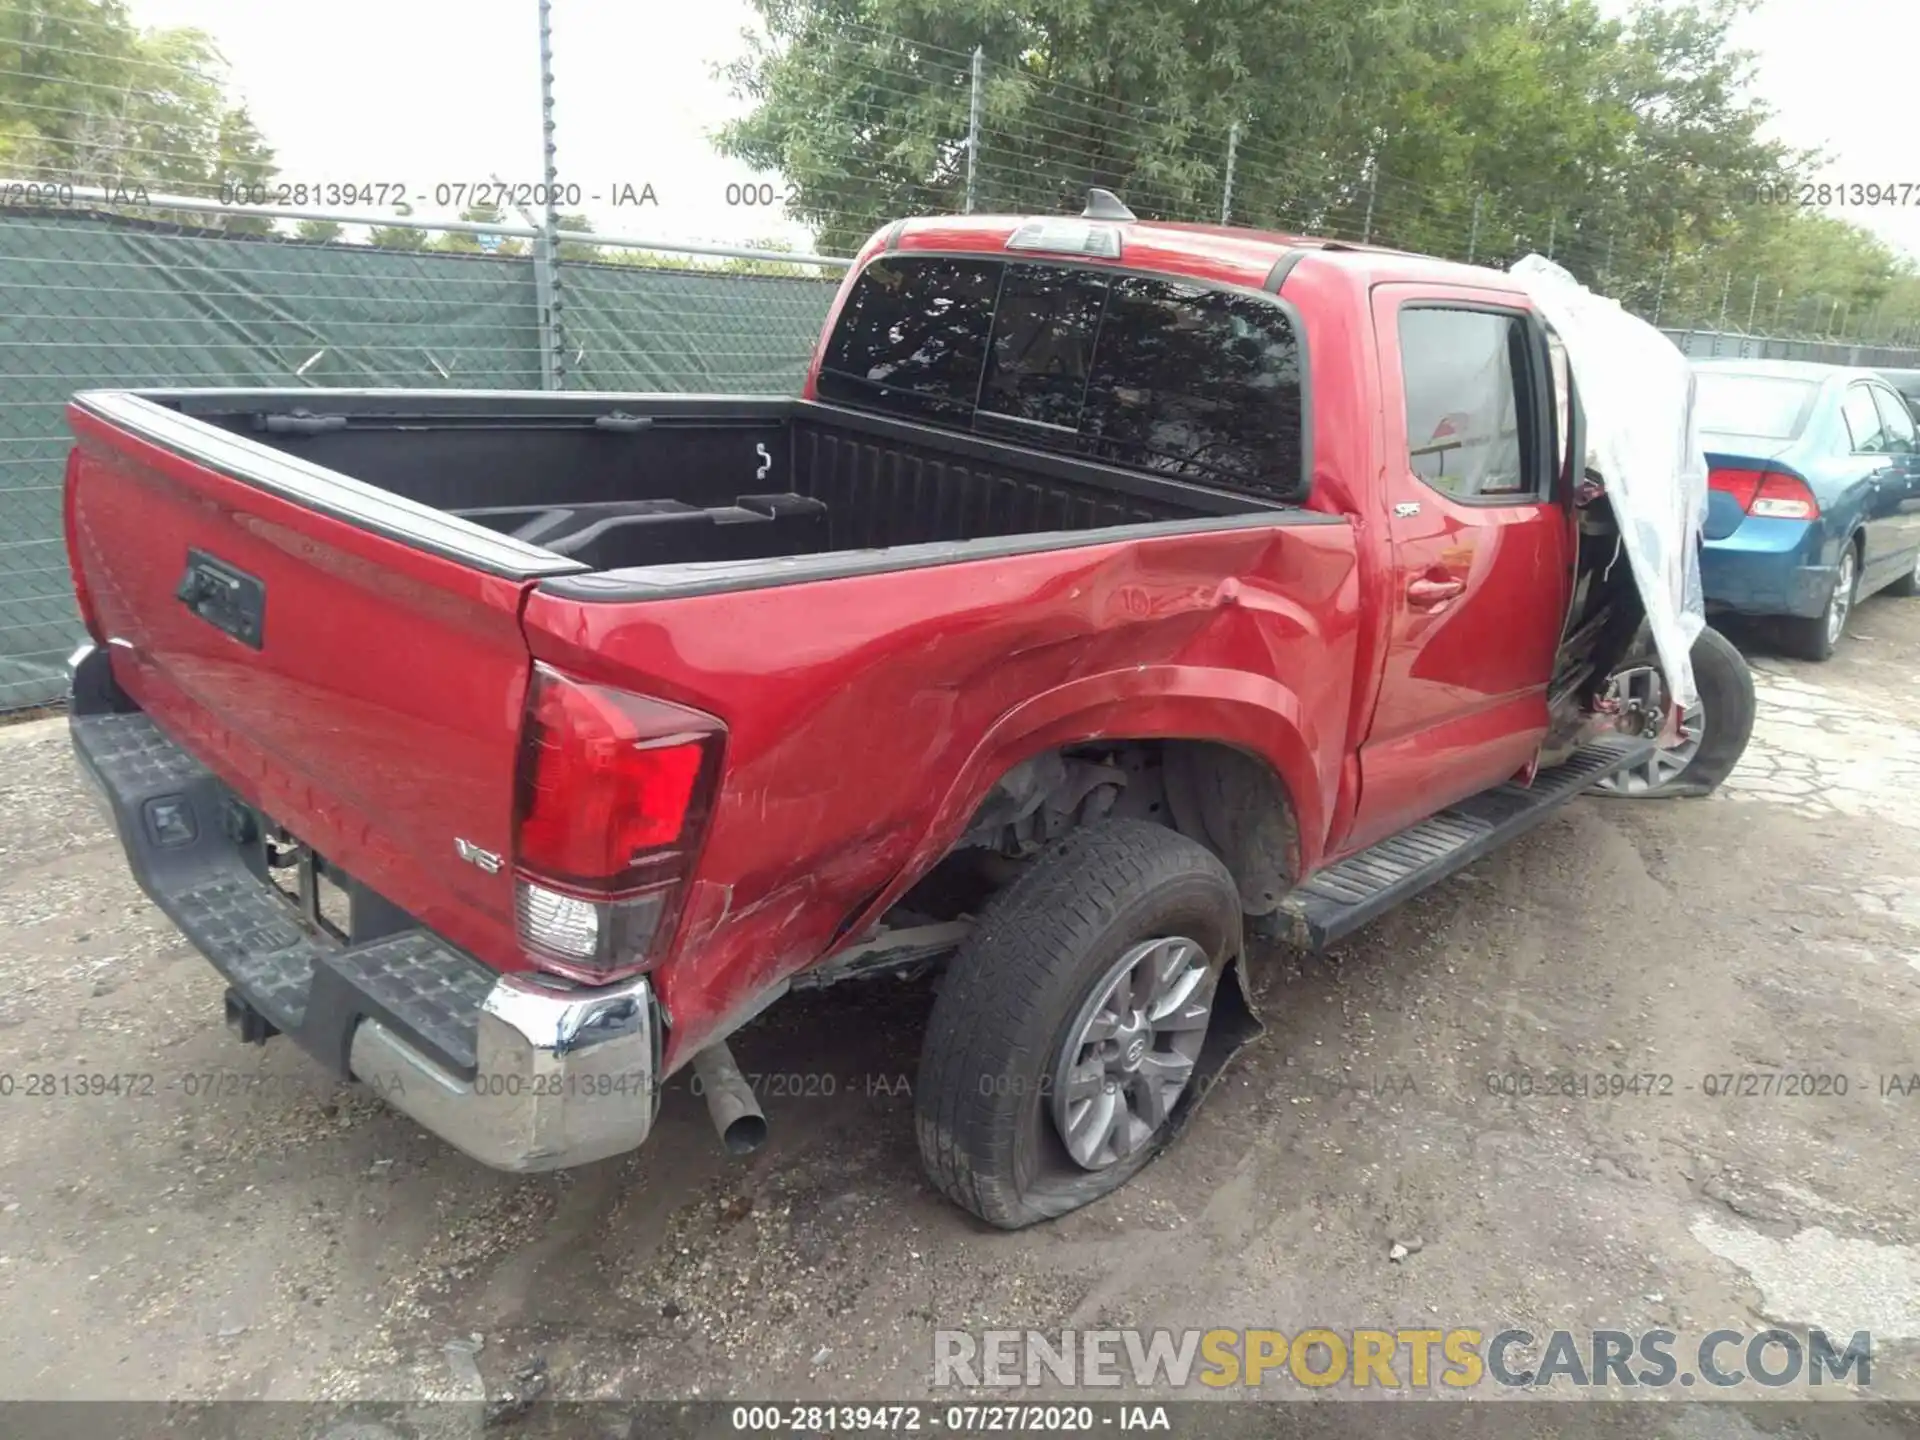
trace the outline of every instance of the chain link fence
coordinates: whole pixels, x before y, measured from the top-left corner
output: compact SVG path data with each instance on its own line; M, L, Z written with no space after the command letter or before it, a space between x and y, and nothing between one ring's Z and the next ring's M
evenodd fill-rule
M35 0L0 0L0 713L58 700L63 657L78 637L60 524L67 399L81 388L165 386L357 386L782 392L796 387L850 250L879 224L906 213L1077 213L1090 186L1114 189L1144 218L1243 224L1406 248L1499 267L1537 249L1660 326L1690 355L1805 358L1833 363L1920 367L1919 335L1824 293L1818 276L1766 277L1658 247L1633 226L1606 229L1582 213L1531 214L1518 198L1390 176L1363 157L1289 155L1249 121L1215 125L1039 77L1017 58L942 49L850 24L862 81L827 177L749 187L779 195L818 253L777 253L738 235L688 245L580 233L545 217L371 215L227 203L272 175L271 156L241 110L226 108L216 56L171 44L163 53L105 18ZM766 209L742 212L741 226L763 226ZM839 75L809 77L844 95Z
M63 467L70 443L63 406L80 389L167 386L315 386L540 389L547 340L533 258L527 255L453 254L248 235L123 215L66 211L0 211L0 481L0 713L57 701L63 684L62 661L79 637L62 535ZM597 240L591 256L568 260L552 336L561 348L565 388L623 391L789 392L797 388L839 278L840 268L780 262L785 274L728 271L726 259L642 251Z
M750 160L777 165L784 135L800 132L810 146L823 143L818 124L838 142L829 164L810 154L797 186L769 173L826 250L841 253L894 215L922 213L1076 213L1091 187L1109 188L1145 219L1243 225L1361 244L1375 244L1498 268L1539 252L1657 326L1896 351L1920 348L1920 319L1896 306L1839 293L1833 277L1799 268L1757 269L1740 244L1676 245L1650 211L1594 184L1584 201L1555 203L1453 179L1393 173L1369 153L1305 155L1262 133L1261 116L1230 120L1088 90L1037 70L1030 57L948 49L834 16L831 46L799 47L732 69L734 85L755 96L770 89L808 98L828 114L824 122L774 111L766 126L735 126L727 148ZM1792 187L1756 188L1749 211L1796 202ZM1566 190L1543 179L1541 191Z

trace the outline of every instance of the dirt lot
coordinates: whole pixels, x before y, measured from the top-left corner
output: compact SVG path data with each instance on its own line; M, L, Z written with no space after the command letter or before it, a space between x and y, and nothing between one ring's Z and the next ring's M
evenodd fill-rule
M535 1383L567 1397L925 1398L934 1328L1479 1326L1872 1329L1878 1393L1920 1398L1920 1094L1881 1094L1882 1078L1920 1071L1920 601L1866 603L1840 657L1819 667L1755 650L1763 711L1750 757L1730 789L1706 801L1638 803L1588 799L1319 962L1267 955L1259 972L1268 1027L1176 1148L1116 1199L1017 1236L987 1232L934 1197L918 1178L909 1096L925 991L856 987L786 1002L735 1042L744 1066L834 1094L766 1096L774 1139L747 1163L726 1160L681 1080L645 1152L571 1174L515 1179L479 1169L364 1095L331 1085L290 1045L245 1049L220 1024L221 982L140 896L74 776L58 720L0 729L0 1071L17 1078L0 1118L0 1396L14 1398L474 1396L464 1344L490 1397ZM1654 1419L1658 1406L1565 1410L1558 1433L1751 1435L1788 1425L1787 1406ZM1494 1096L1486 1077L1563 1070L1672 1076L1671 1093L1596 1099ZM1703 1076L1776 1070L1846 1075L1846 1095L1709 1098ZM153 1076L150 1094L27 1096L30 1074ZM1901 1434L1902 1418L1828 1405L1811 1434ZM1286 1407L1304 1434L1374 1433L1353 1407Z

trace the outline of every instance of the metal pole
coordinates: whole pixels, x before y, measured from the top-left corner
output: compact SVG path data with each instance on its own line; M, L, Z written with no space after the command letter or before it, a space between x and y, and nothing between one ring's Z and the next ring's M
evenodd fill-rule
M1372 164L1367 204L1363 225L1362 243L1370 243L1373 224L1379 174L1377 157Z
M976 201L976 177L980 143L984 57L984 48L977 45L972 56L967 154L965 213L974 213Z
M1760 280L1757 275L1753 284L1746 330L1748 334L1753 334L1757 305L1758 293L1760 286Z
M1724 333L1726 327L1727 309L1730 296L1731 282L1731 270L1726 273L1717 328Z
M1553 259L1557 237L1557 211L1550 219L1550 230L1546 253L1547 259Z
M1479 193L1475 193L1466 263L1473 264L1477 249L1477 242L1480 229L1484 196Z
M1663 257L1659 277L1652 323L1657 327L1659 324L1663 307L1665 290L1672 257L1671 247Z
M557 156L555 138L551 33L551 0L538 0L540 79L546 205L542 233L536 249L536 297L540 315L542 354L542 388L553 390L564 388L564 360L560 322L562 303L559 255L557 196Z
M1235 121L1230 127L1220 214L1220 223L1226 226L1229 222L1234 184L1237 153L1237 143L1240 130L1239 122Z

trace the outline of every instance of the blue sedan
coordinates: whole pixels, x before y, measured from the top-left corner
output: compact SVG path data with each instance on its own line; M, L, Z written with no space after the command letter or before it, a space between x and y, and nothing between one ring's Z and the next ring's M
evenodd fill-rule
M1709 472L1710 496L1703 560L1703 582L1709 611L1774 617L1786 647L1807 658L1823 661L1832 654L1858 601L1882 589L1909 596L1920 593L1920 431L1906 402L1874 371L1801 362L1720 360L1696 362L1696 405Z

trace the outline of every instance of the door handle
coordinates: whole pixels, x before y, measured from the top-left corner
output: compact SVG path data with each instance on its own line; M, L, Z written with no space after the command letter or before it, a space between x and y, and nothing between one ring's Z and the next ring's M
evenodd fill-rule
M1417 608L1431 608L1445 603L1460 596L1465 590L1465 582L1457 579L1417 579L1410 582L1407 592L1410 603Z

